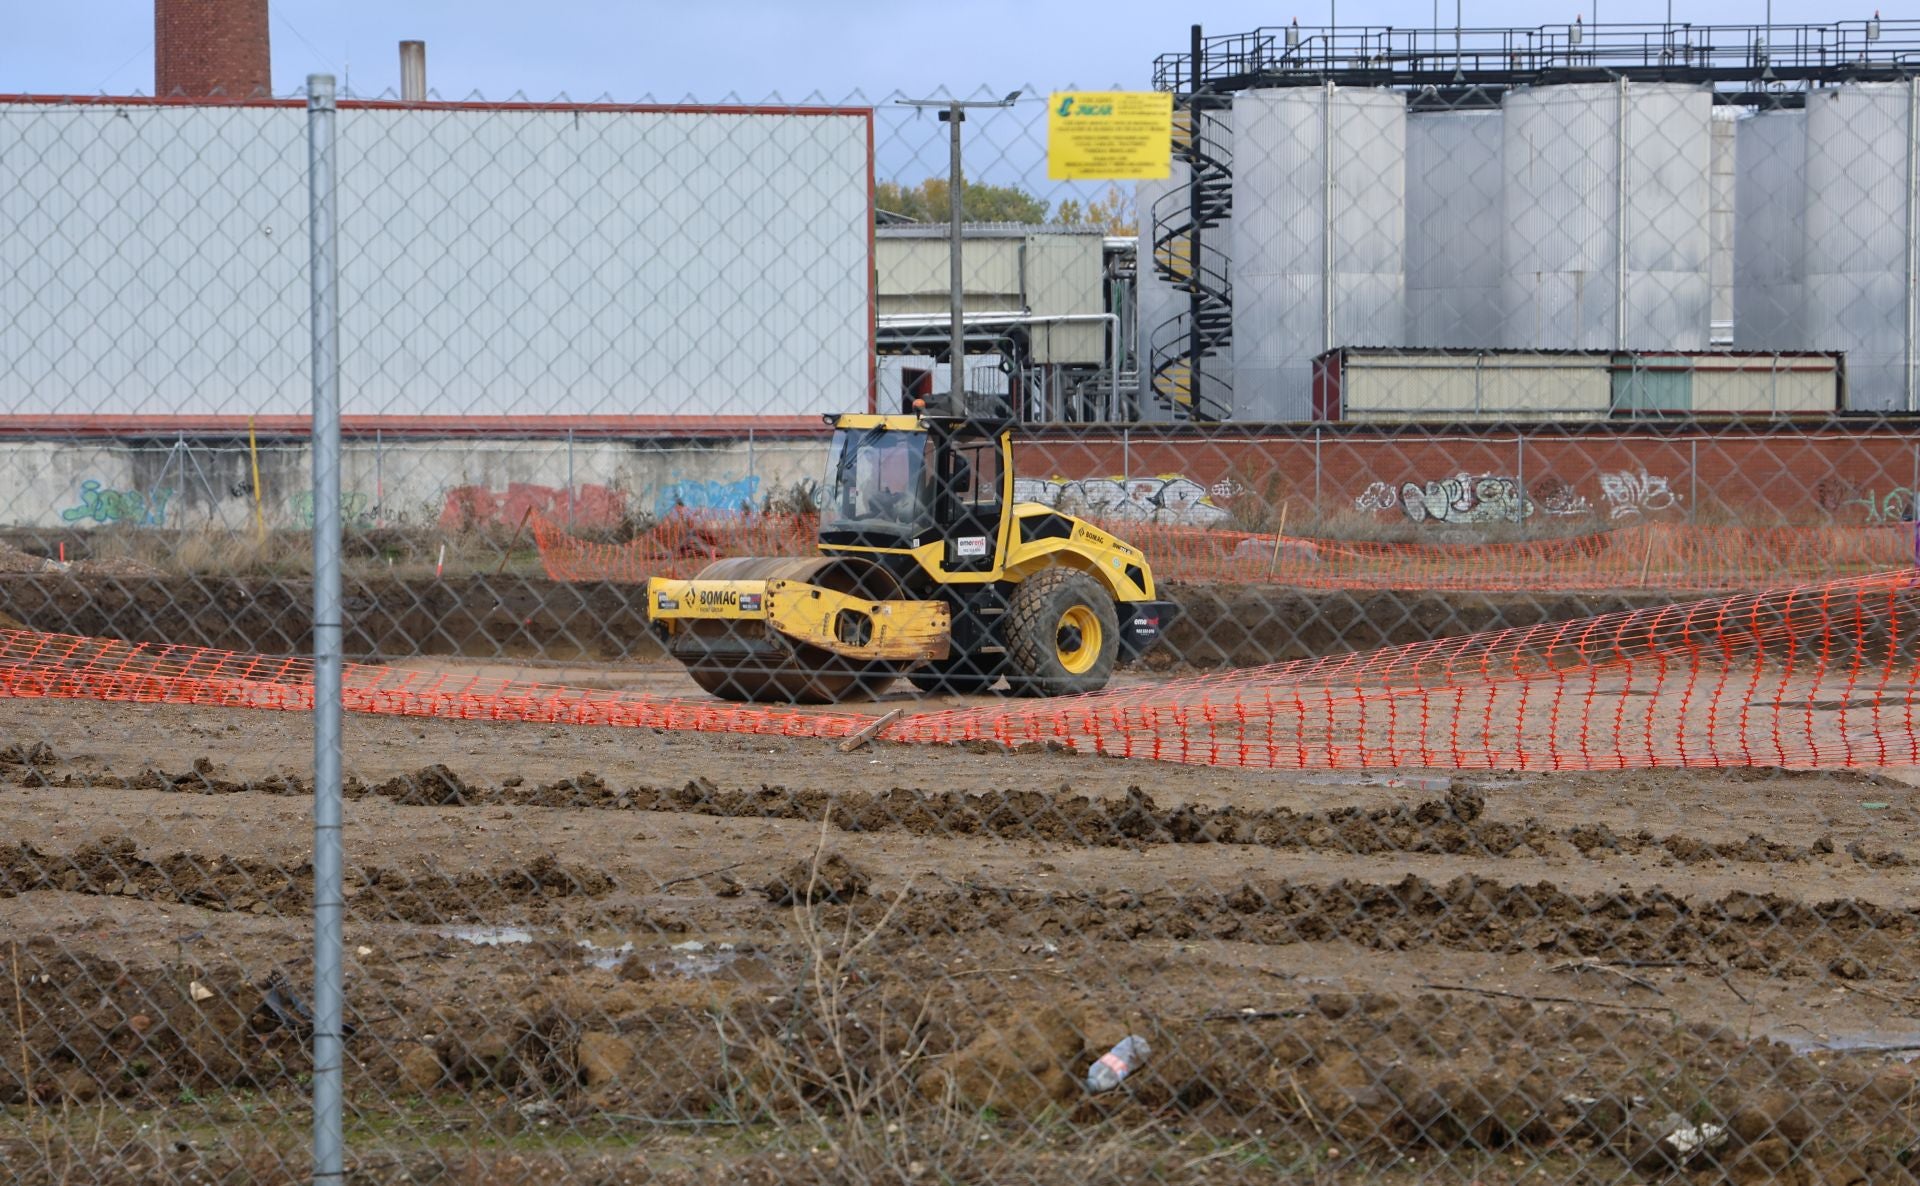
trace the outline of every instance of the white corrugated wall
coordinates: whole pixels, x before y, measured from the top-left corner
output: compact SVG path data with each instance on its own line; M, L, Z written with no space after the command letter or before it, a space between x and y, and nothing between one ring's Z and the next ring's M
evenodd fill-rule
M1735 161L1733 315L1735 348L1743 350L1787 350L1808 348L1803 302L1806 197L1807 119L1805 111L1783 110L1763 113L1742 120L1737 124Z
M1498 345L1501 325L1502 242L1501 117L1500 111L1415 112L1407 118L1407 187L1406 220L1408 344L1429 347L1490 347Z
M347 108L340 115L343 409L349 415L589 414L790 415L865 407L868 377L869 231L866 116L570 110ZM307 408L306 112L296 107L0 105L0 410L16 414L298 414Z
M1915 140L1908 83L1850 85L1816 93L1808 99L1806 137L1805 325L1809 346L1819 350L1846 350L1851 405L1867 409L1908 408L1909 388L1907 345L1913 298L1909 279L1912 216L1908 195Z

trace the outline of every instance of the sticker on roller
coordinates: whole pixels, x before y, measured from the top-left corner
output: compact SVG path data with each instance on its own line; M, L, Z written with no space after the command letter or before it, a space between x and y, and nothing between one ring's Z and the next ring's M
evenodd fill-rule
M744 612L756 612L761 609L761 594L750 594L742 593L739 599L739 609Z
M956 555L963 558L970 557L983 557L987 555L987 542L986 537L981 536L959 537L956 542Z
M675 599L670 597L664 593L657 594L657 602L659 610L664 611L670 611L679 609L679 602Z

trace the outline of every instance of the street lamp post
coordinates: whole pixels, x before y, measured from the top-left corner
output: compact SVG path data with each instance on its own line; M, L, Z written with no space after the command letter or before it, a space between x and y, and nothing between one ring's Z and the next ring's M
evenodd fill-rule
M966 414L964 308L962 253L963 197L962 138L961 127L968 108L1010 108L1022 93L1018 89L998 101L969 101L940 99L900 100L901 105L940 109L939 119L950 124L949 226L950 254L950 373L949 411L957 416Z

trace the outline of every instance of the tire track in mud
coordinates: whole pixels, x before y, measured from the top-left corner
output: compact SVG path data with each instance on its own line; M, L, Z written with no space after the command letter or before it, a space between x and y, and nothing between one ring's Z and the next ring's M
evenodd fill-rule
M944 936L984 931L1039 940L1073 937L1116 942L1221 940L1267 945L1341 941L1386 953L1427 949L1564 958L1678 961L1773 975L1914 981L1920 974L1920 913L1847 898L1812 904L1775 894L1732 893L1713 901L1692 901L1658 888L1573 894L1545 881L1529 885L1463 875L1441 885L1410 874L1399 881L1253 879L1233 888L1056 891L972 885L888 895L854 908L872 926L893 910L887 926L913 936Z
M777 785L727 790L702 777L677 787L616 788L591 771L556 783L529 785L514 775L495 783L472 783L441 764L376 783L349 778L343 788L347 799L379 797L404 806L470 807L521 806L567 809L661 812L816 823L825 818L842 832L1037 841L1069 847L1140 847L1165 844L1227 844L1361 856L1405 854L1514 858L1654 856L1689 865L1717 861L1773 865L1802 863L1841 851L1869 869L1907 868L1916 862L1905 853L1850 843L1842 848L1825 835L1803 846L1751 834L1741 840L1707 840L1679 834L1621 833L1601 822L1554 829L1531 818L1517 823L1484 819L1486 795L1475 787L1454 788L1441 798L1374 808L1344 807L1320 811L1179 805L1165 808L1136 786L1120 799L1076 795L1068 784L1053 792L1006 790L932 792L899 786L883 792L792 789ZM179 775L150 769L130 778L46 773L50 759L21 773L21 783L62 788L100 787L217 795L248 793L306 796L309 785L297 778L278 776L245 783L218 778L206 757Z
M1005 936L1119 942L1220 940L1270 946L1336 941L1386 953L1427 949L1564 958L1677 960L1770 975L1911 982L1920 976L1920 912L1852 899L1810 903L1775 894L1736 892L1711 901L1694 901L1658 888L1574 894L1545 881L1523 885L1464 874L1443 884L1410 875L1391 883L1352 879L1255 878L1234 886L1095 887L1066 891L950 882L937 890L906 889L815 909L855 911L851 924L912 937L949 937L985 931ZM312 866L285 867L259 858L201 857L181 852L148 861L129 836L105 836L60 855L26 844L0 845L0 897L52 890L187 904L218 912L297 917L312 909ZM586 905L602 923L625 912L648 919L646 909L603 901L621 887L610 876L545 857L482 872L409 874L367 866L348 871L348 907L356 916L424 924L502 921L503 916L557 918L572 904ZM769 888L766 927L785 925L785 911Z
M30 843L0 845L0 899L36 891L57 891L186 904L218 912L241 912L274 917L305 915L312 910L313 869L309 860L286 865L259 858L206 857L180 852L150 860L140 857L135 839L118 834L93 840L67 853L49 853ZM410 874L366 865L347 870L345 882L348 909L358 917L426 924L498 920L498 911L545 906L562 899L598 899L616 890L616 881L602 872L565 864L547 854L518 865L479 872Z

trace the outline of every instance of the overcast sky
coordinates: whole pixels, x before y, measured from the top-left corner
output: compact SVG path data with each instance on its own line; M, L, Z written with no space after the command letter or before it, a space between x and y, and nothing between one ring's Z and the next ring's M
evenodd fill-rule
M970 122L969 172L980 180L1018 183L1057 198L1073 192L1044 178L1044 97L1052 88L1147 87L1155 55L1185 49L1194 20L1216 35L1266 25L1326 23L1326 0L1307 6L1249 0L946 0L694 0L413 0L271 0L271 36L275 92L296 94L310 72L333 72L361 97L398 91L397 41L416 38L427 42L429 87L440 98L702 101L815 100L885 103L896 95L999 96L1019 86L1031 92L1017 113ZM0 41L0 93L151 95L154 86L151 0L61 0L58 4L10 4ZM877 130L879 175L911 182L946 170L944 128L930 118L883 107ZM1555 10L1521 0L1476 0L1463 10L1466 25L1490 27L1594 18L1593 0ZM1348 0L1336 12L1341 23L1430 27L1434 0ZM1762 20L1764 4L1711 0L1677 0L1673 19L1704 23ZM1669 11L1664 0L1597 0L1602 21L1663 21ZM1858 19L1871 15L1800 0L1776 0L1776 21ZM1455 9L1442 3L1440 21L1450 28Z
M1155 55L1184 48L1194 20L1213 33L1240 32L1262 25L1325 23L1328 6L1234 0L1051 0L783 0L597 0L271 0L274 88L291 93L311 71L349 76L355 94L375 95L398 86L397 41L427 41L430 85L443 97L613 98L675 100L883 97L895 91L929 93L943 85L1000 92L1016 86L1145 86ZM62 0L9 6L0 40L0 91L39 93L152 93L153 24L151 0ZM1480 0L1465 7L1467 25L1529 25L1593 15L1593 0L1556 6L1510 0ZM1338 6L1342 23L1405 26L1432 24L1432 0L1351 0ZM1703 23L1759 20L1764 6L1723 0L1679 0L1673 18ZM1856 11L1800 0L1778 0L1776 21L1859 19L1871 14L1872 0ZM1607 22L1665 19L1665 0L1601 0L1599 17ZM1452 25L1453 6L1444 4L1441 22Z

